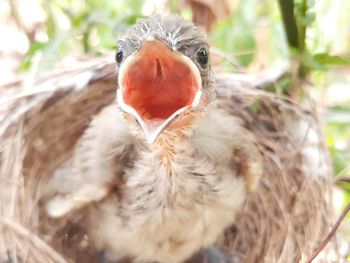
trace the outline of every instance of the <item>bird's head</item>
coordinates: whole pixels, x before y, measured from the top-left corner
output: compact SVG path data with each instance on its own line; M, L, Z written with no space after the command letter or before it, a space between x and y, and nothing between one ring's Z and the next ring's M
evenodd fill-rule
M203 34L190 22L180 17L174 16L156 16L151 18L139 20L136 24L127 30L124 36L120 38L117 42L119 48L116 55L118 82L117 99L119 106L126 114L127 120L136 123L142 130L148 142L153 143L160 134L165 130L190 128L215 96L212 83L209 54L209 47Z

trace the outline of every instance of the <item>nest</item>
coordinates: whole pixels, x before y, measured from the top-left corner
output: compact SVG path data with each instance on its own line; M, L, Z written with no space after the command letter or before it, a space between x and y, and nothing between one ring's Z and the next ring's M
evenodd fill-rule
M90 246L79 211L62 219L56 220L47 218L42 206L43 191L48 180L61 164L71 158L75 145L93 117L97 113L105 106L114 103L116 84L113 63L103 58L92 61L84 61L67 70L58 70L42 77L26 79L2 88L0 102L0 262L98 262L96 253ZM259 88L266 84L266 76L240 76L232 74L217 75L217 88L219 103L233 114L240 118L248 129L255 134L264 159L264 174L256 192L250 194L234 225L219 238L218 245L233 252L241 258L241 262L303 262L314 250L327 233L334 220L331 200L332 172L319 121L310 104L302 106ZM333 239L317 258L318 262L341 262L337 239Z

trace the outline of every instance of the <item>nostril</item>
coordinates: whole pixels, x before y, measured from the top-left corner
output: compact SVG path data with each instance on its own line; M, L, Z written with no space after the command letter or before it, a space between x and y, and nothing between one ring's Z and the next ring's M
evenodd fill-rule
M155 76L161 78L164 76L163 68L162 67L159 59L158 58L154 59L156 60L156 71Z

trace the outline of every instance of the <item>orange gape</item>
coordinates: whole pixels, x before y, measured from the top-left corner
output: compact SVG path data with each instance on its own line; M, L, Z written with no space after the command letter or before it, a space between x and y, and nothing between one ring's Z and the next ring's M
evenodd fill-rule
M166 119L178 110L192 103L199 88L196 82L195 76L191 69L180 55L171 50L158 40L154 40L146 42L137 54L132 59L127 69L123 78L123 95L125 103L134 108L140 115L144 119Z

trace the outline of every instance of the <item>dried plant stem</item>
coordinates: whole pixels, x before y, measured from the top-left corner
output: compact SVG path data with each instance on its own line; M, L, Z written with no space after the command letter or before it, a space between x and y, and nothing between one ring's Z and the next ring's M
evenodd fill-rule
M309 258L304 262L307 263L311 263L317 256L325 247L331 240L334 236L337 230L347 214L350 210L350 202L344 209L343 211L330 231L323 241L320 244L313 253L313 254L309 256Z
M6 226L11 229L18 235L30 241L33 245L34 246L38 248L47 255L56 263L68 263L68 261L66 260L58 253L46 243L36 235L35 234L19 224L12 220L11 219L0 216L0 223L4 224Z

